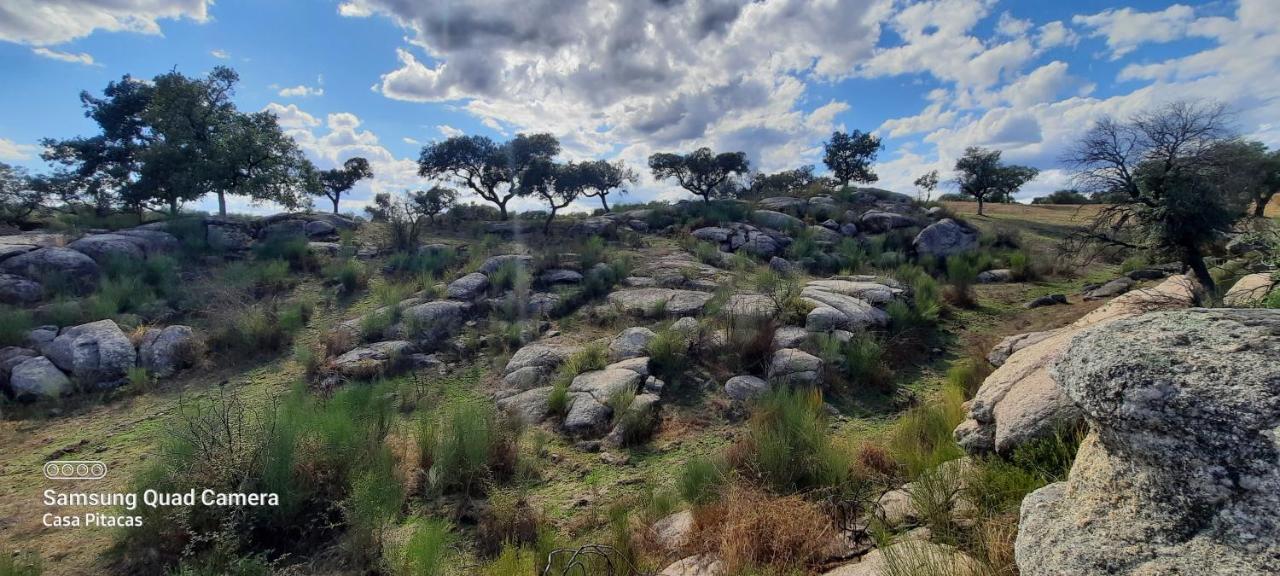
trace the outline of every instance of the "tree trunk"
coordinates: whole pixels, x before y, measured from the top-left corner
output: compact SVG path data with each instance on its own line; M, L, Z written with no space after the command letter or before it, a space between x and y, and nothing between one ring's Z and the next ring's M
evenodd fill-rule
M178 211L178 206L176 198L169 198L169 212L171 217L177 216Z
M217 193L218 198L219 210L219 216L226 216L226 207L225 192L219 190Z
M1265 213L1265 209L1267 205L1270 201L1270 196L1258 198L1255 204L1254 211L1254 216L1259 218L1264 217Z
M553 207L550 211L548 216L544 222L543 230L544 234L549 234L550 230L550 226L557 212L557 208Z
M1193 246L1184 248L1184 256L1185 262L1192 270L1196 278L1205 289L1207 294L1213 294L1216 288L1215 284L1199 249Z
M610 213L610 208L607 202L607 195L602 192L599 196L601 200L603 208L605 213Z
M504 221L508 220L508 213L506 207L506 201L502 201L500 202L495 202L500 210L500 220Z
M978 206L977 215L981 216L984 215L984 210L983 212L984 204L983 199L980 195L976 197Z
M335 196L331 198L333 206L333 214L338 215L338 209L340 196L335 195Z

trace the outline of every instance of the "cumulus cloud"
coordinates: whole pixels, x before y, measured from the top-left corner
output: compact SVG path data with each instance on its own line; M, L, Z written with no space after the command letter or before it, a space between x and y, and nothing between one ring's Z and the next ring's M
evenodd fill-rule
M210 51L210 55L214 56L216 58L225 60L230 58L230 54L228 51L221 49L215 49Z
M323 87L313 87L305 85L298 85L296 86L283 88L278 91L279 96L288 98L292 97L301 98L305 98L315 96L321 96L325 93Z
M87 53L76 53L60 51L42 47L37 47L32 49L33 53L45 58L66 62L92 66L101 66L94 60L93 56Z
M129 32L153 35L161 34L160 19L188 19L202 23L208 20L211 0L7 0L0 4L0 40L35 46L47 46L59 44L87 36L97 30L112 32Z
M1105 38L1113 60L1121 58L1146 43L1162 43L1174 41L1185 36L1189 25L1195 19L1195 12L1190 6L1175 4L1161 11L1147 12L1136 11L1131 8L1111 9L1093 15L1078 15L1073 17L1072 22L1090 29L1090 36Z
M316 126L320 123L318 119L302 110L296 104L280 105L282 104L271 102L263 109L275 114L281 127L286 129L295 128L308 128Z
M756 166L767 169L817 162L816 145L836 127L835 115L849 107L847 102L807 103L809 82L835 81L852 75L858 63L870 55L879 37L879 22L892 11L892 0L761 0L711 0L700 2L619 2L607 0L485 0L469 3L467 11L443 11L436 6L385 0L352 0L339 6L339 13L353 17L386 16L408 31L411 45L397 50L398 67L383 74L374 89L392 99L421 102L454 102L490 128L501 132L548 131L559 136L568 158L618 155L643 165L645 153L660 150L684 150L701 145L746 151ZM546 26L548 13L569 26Z

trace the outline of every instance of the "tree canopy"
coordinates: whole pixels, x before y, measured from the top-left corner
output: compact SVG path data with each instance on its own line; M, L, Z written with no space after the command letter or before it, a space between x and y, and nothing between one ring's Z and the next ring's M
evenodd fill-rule
M878 177L870 168L882 146L880 138L872 134L854 130L850 132L834 131L829 141L824 142L824 163L832 172L836 181L843 187L852 182L868 183L877 181Z
M724 195L726 189L723 185L734 176L739 176L749 172L749 163L744 152L727 152L717 154L707 147L702 147L688 154L658 153L649 156L648 163L654 177L659 180L675 179L681 187L709 202L711 198Z
M631 169L621 160L610 162L603 160L592 160L577 163L575 169L580 182L582 196L599 198L605 212L610 212L607 196L616 190L620 194L626 194L624 186L638 182L639 178L635 171Z
M979 147L969 147L955 165L956 176L955 183L961 193L974 198L978 204L978 215L983 215L984 202L988 200L1009 202L1022 186L1036 177L1040 171L1034 168L1017 165L1006 165L1001 160L1001 151L986 149Z
M484 200L497 205L502 220L508 219L507 204L512 198L532 193L531 187L521 185L521 180L535 161L553 159L561 149L558 141L552 134L540 133L531 135L519 134L512 140L499 145L486 136L467 135L453 136L443 141L424 146L419 157L419 175L427 178L446 179L465 186Z
M331 201L334 215L338 213L340 199L343 195L354 187L360 180L373 177L374 175L367 159L360 157L354 157L345 161L342 167L318 171L317 178L318 187L314 189L318 195L323 195Z

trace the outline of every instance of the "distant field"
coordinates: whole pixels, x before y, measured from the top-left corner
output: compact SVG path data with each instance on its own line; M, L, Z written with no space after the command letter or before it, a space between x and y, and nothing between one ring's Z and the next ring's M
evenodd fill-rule
M977 216L977 204L973 202L945 202L944 204L949 210L985 231L1000 227L1008 227L1018 229L1023 236L1030 236L1032 241L1044 248L1054 247L1073 231L1086 225L1099 211L1100 205L1049 205L1003 204L989 203L984 206L984 216Z

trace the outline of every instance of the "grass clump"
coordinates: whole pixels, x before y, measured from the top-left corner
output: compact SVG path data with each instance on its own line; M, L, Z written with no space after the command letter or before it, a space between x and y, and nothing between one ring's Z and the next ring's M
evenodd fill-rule
M248 307L233 315L218 319L209 337L209 343L213 350L241 357L250 357L283 350L292 343L294 334L306 325L314 310L312 304L304 300L295 300L283 303L271 302Z
M682 500L694 505L704 505L712 503L718 499L727 480L727 469L725 465L709 457L695 456L687 461L683 467L677 480L677 488Z
M888 438L888 449L900 466L912 478L945 462L963 456L963 452L953 439L952 431L964 419L964 411L961 405L964 400L963 391L953 386L944 386L938 401L920 405L909 410L894 423Z
M329 263L323 270L323 274L329 282L337 286L341 294L348 295L367 287L369 279L368 271L362 264L352 259L342 259Z
M827 554L825 550L835 531L830 519L816 504L798 496L775 496L747 486L737 485L730 488L722 501L695 509L695 533L691 535L695 548L715 554L723 564L726 574L787 574L804 573L818 566Z
M650 366L654 373L667 382L671 382L685 371L689 364L688 352L690 344L685 336L674 330L667 328L658 331L650 341L648 347Z
M0 306L0 346L18 346L24 343L27 333L36 326L31 312L23 309Z
M783 387L769 392L756 403L750 418L748 432L732 449L732 464L739 472L778 493L790 493L840 485L847 479L850 465L846 455L832 444L828 435L828 422L819 391Z
M423 416L419 424L418 443L422 466L427 472L427 479L431 489L437 493L479 494L485 491L492 482L512 477L518 472L518 443L521 431L514 419L500 418L491 403L473 399L457 397L450 399L436 411Z
M430 576L447 574L446 569L454 564L453 546L457 540L457 536L448 522L441 518L431 518L415 517L407 523L408 537L401 543L387 547L387 561L393 574L400 576Z
M0 576L40 576L43 572L43 564L39 556L32 553L12 553L0 549Z

